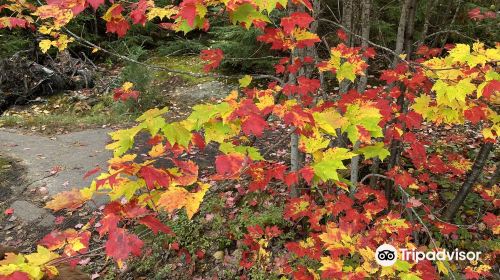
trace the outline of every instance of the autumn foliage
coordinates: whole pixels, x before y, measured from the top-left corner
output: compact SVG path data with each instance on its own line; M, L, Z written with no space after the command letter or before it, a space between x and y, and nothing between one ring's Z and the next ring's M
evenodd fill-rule
M92 227L99 222L98 237L106 240L103 250L121 267L131 256L139 256L145 244L132 229L137 225L144 225L155 233L173 234L160 218L184 210L190 219L197 213L206 194L215 186L231 186L240 181L245 195L257 192L274 193L273 184L287 185L289 191L300 186L299 196L287 196L283 219L289 221L291 228L300 226L300 233L284 245L288 254L274 257L269 247L284 230L272 225L248 227L242 241L246 247L239 265L245 270L256 267L295 279L365 279L369 278L436 279L459 273L472 280L491 276L490 270L498 256L498 249L485 251L480 262L466 265L464 271L454 264L439 261L414 263L400 260L392 267L381 267L374 260L375 249L385 242L397 247L430 250L445 248L456 236L459 225L440 219L436 212L442 205L436 194L442 180L460 180L471 167L471 161L455 153L445 153L433 148L420 129L424 123L435 125L462 125L467 122L479 129L483 142L496 142L500 131L500 118L494 108L499 104L499 72L500 46L488 47L478 41L472 45L458 44L443 52L422 46L417 52L417 58L411 61L400 58L397 66L380 72L378 83L382 85L359 92L353 89L333 99L323 98L317 73L329 73L339 82L354 82L366 73L370 60L377 56L374 48L350 47L343 43L330 47L330 58L322 60L308 56L296 56L297 51L312 47L322 40L309 28L314 21L309 0L228 1L184 0L177 6L156 7L153 1L140 0L136 3L118 1L108 8L104 16L108 32L124 36L132 24L141 25L154 19L161 21L160 26L177 31L210 30L211 8L222 6L230 23L262 30L258 39L280 53L283 57L275 67L278 78L263 88L252 87L252 77L248 76L240 80L242 90L231 92L221 103L197 105L185 120L168 122L164 116L169 108L149 110L138 118L135 126L110 133L113 143L106 147L114 152L108 169L87 187L58 194L46 207L55 211L64 210L75 211L98 196L106 196L109 201L104 207L102 216L94 218L79 230L54 231L41 240L35 254L10 254L0 265L0 279L37 279L58 275L53 261L68 257L74 265L88 252ZM104 1L54 0L38 7L19 0L12 0L2 7L13 11L15 17L0 18L0 27L33 28L45 36L39 47L45 52L51 48L64 49L76 39L65 31L65 25L85 9L95 9L104 6ZM255 147L253 138L261 138L284 127L299 136L299 151L306 155L301 167L293 172L285 163L273 161L266 152ZM394 141L399 142L401 155L409 164L393 166L380 171L378 184L370 186L365 178L354 185L344 178L352 157L362 156L368 163L377 160L388 163ZM201 177L199 165L181 155L202 151L210 144L216 144L218 154L213 161L214 171L207 180ZM206 61L205 72L217 69L225 55L219 48L202 51L200 59ZM150 149L146 160L139 160L133 149L136 135L148 133ZM129 82L114 91L115 100L137 99L139 94ZM498 187L483 189L475 189L493 209L499 206ZM482 218L492 236L499 237L500 220L493 210ZM278 24L272 24L269 15L273 10L285 10L288 4L301 9L282 18ZM343 135L352 144L343 146L332 145L332 140ZM472 10L468 16L477 20L491 15ZM158 167L159 159L168 161L170 168ZM275 267L277 258L286 258L281 267ZM306 67L315 69L313 75L303 74ZM386 185L394 195L387 196ZM345 32L339 32L340 39L344 40ZM293 74L297 79L286 81Z

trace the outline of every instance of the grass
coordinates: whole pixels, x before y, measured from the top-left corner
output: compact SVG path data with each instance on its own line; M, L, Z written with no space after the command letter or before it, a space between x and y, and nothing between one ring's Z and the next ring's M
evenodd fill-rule
M78 130L106 125L125 124L132 122L137 116L138 112L129 112L129 108L124 104L116 102L107 97L102 97L95 105L91 106L84 103L73 103L69 102L64 94L60 94L49 98L48 104L36 105L20 108L15 108L0 116L0 127L24 128L49 134L59 131L71 131Z

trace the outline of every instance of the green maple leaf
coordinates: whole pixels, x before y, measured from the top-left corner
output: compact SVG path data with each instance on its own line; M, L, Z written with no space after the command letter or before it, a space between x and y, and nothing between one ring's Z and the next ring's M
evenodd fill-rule
M449 56L453 62L463 62L461 63L467 62L471 54L471 50L469 45L465 44L458 44L450 51Z
M384 147L384 143L380 142L374 145L370 146L368 146L358 149L357 152L364 154L365 158L370 158L379 157L382 161L391 153Z
M344 117L343 118L339 112L332 108L320 112L314 112L313 115L316 125L327 133L331 135L336 135L336 129L340 128L348 121Z
M427 95L423 94L416 98L415 97L414 103L411 107L414 111L420 114L425 117L427 114L428 113L431 100L431 98Z
M269 18L261 13L255 9L253 5L247 3L242 5L241 5L230 15L232 23L232 24L243 23L243 24L248 30L252 24L254 20L261 20L265 22L270 22Z
M301 145L305 145L305 150L307 153L311 153L311 154L319 150L321 150L329 146L330 140L322 137L318 134L314 135L317 137L311 137L301 136L300 141Z
M163 117L157 116L159 117L150 118L146 119L142 124L143 127L147 128L151 135L153 136L157 134L166 124L165 120Z
M336 74L339 82L344 81L342 80L347 79L353 82L356 78L355 72L356 72L354 65L348 62L342 63Z
M423 279L413 273L409 272L411 273L402 273L404 272L398 274L398 276L399 276L401 280L421 280Z
M257 148L248 146L236 146L230 143L226 142L220 144L219 149L221 151L226 154L237 153L244 155L248 155L252 160L264 160L264 159Z
M124 197L128 200L129 200L133 197L136 192L136 191L145 186L145 182L142 178L137 181L127 181L123 183L120 184L112 189L108 194L111 200L114 201L120 199Z
M245 76L240 79L239 78L239 83L241 88L245 88L249 86L252 81L252 77L249 75L245 75Z
M223 143L226 139L230 137L232 131L230 126L221 122L217 122L215 123L210 123L204 126L205 130L205 139L206 143L208 143L212 141L219 143Z
M343 125L342 130L348 134L348 138L354 143L360 138L358 126L361 126L371 133L369 134L374 137L383 137L382 128L378 125L382 118L382 117L378 109L374 107L369 105L352 104L347 107L346 114L343 116L346 117L348 121Z
M265 10L269 13L275 9L277 4L279 3L282 6L286 8L288 1L289 0L254 0L254 3L258 6L261 11Z
M168 112L168 107L164 107L163 109L159 109L157 108L151 109L142 114L141 116L136 119L136 121L141 122L155 117L160 116Z
M184 147L188 147L189 144L193 134L178 122L173 122L175 123L167 124L162 130L163 132L169 142L173 145L176 143Z
M349 159L357 155L352 153L347 149L343 148L333 148L326 151L320 161L316 162L312 165L315 173L318 177L324 181L331 179L338 181L339 177L337 171L339 169L347 169L342 162L342 160Z
M399 271L406 272L407 272L411 269L412 265L406 261L399 260L398 259L394 265L394 268Z
M226 102L214 105L212 104L203 104L197 105L193 107L193 111L187 119L187 123L188 122L192 124L189 128L193 130L198 130L207 123L213 118L217 116L221 116L231 111L231 106ZM186 126L190 126L187 124L186 122Z
M115 157L123 155L127 151L132 147L134 143L134 139L138 132L142 130L142 126L137 126L129 129L119 130L114 132L108 133L115 142L107 145L106 148L113 150L114 155Z

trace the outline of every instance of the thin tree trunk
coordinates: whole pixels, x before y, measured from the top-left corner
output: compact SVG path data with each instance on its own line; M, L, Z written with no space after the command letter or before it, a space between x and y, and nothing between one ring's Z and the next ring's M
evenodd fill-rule
M404 46L405 38L405 32L408 20L407 21L410 6L413 0L404 0L404 1L403 5L401 9L401 13L399 22L397 36L396 40L395 53L398 55L402 54ZM399 57L394 57L392 65L393 68L396 67L399 62Z
M345 0L343 5L342 24L346 29L352 31L352 27L353 9L353 0ZM348 32L346 32L347 38L348 38L346 44L350 47L353 40L353 35Z
M370 30L371 26L370 22L371 0L363 0L362 3L362 14L361 21L362 27L361 31L362 33L361 35L363 39L361 43L361 48L365 49L369 46L368 41L370 37ZM358 92L363 92L366 88L368 76L368 73L365 73L365 75L361 76L358 83Z
M299 170L301 165L301 157L299 149L299 136L295 131L290 138L290 159L291 171L295 172ZM291 62L295 61L295 59L300 57L304 55L304 51L296 49L291 53ZM290 197L298 197L299 193L296 185L292 185L290 189ZM297 78L297 74L289 73L288 84L296 84ZM296 7L289 1L288 11L290 14L297 11ZM302 67L299 74L304 74L304 68ZM294 127L291 128L294 129Z
M363 0L361 4L362 5L361 26L362 24L361 30L363 41L362 39L361 46L364 50L368 47L368 43L370 32L370 16L371 0ZM351 174L350 179L351 185L351 194L353 194L357 187L359 176L359 164L361 159L359 155L352 158L351 163ZM364 74L358 82L358 92L364 92L366 88L367 82L367 73ZM358 149L360 145L360 141L358 141L353 145L353 150Z
M395 139L393 139L389 148L390 156L387 169L389 171L398 164L402 146L402 141ZM385 193L389 206L392 199L394 191L393 187L394 183L392 180L387 180L385 187ZM398 98L397 103L400 107L400 113L402 114L406 113L405 97L403 89L401 94ZM403 131L405 128L404 123L403 125Z
M425 16L423 28L421 35L420 40L417 46L417 49L421 46L425 44L425 42L428 32L430 24L430 20L433 13L434 7L435 9L434 4L438 4L438 0L428 0L427 5L425 11Z
M463 1L461 0L459 0L457 4L457 6L451 21L449 26L448 29L451 29L455 23L457 17L461 7ZM444 40L443 40L441 48L444 49L444 47L446 44L448 40L450 32L446 32L445 35Z
M371 174L379 174L380 164L381 162L379 158L377 157L375 158L374 159L371 168ZM378 181L378 177L376 176L371 176L370 181L370 187L374 188L376 185Z
M466 181L462 184L461 188L455 197L450 203L450 206L446 210L443 216L444 220L452 221L455 216L465 200L471 189L481 174L486 163L488 157L490 153L494 146L494 143L489 142L483 144L479 151L471 170L467 175Z
M410 4L410 5L408 13L408 21L407 26L405 30L405 53L407 54L407 58L411 60L412 52L412 45L414 40L415 18L417 6L416 7L417 1L418 0L412 0Z
M352 32L353 28L352 29L353 7L353 0L345 0L344 2L342 18L342 24L347 30L352 31L350 32L346 32L347 37L346 44L347 46L351 46L351 45L353 41L353 37L351 33ZM350 83L349 80L345 79L339 85L339 90L341 94L343 94L347 92L349 88Z

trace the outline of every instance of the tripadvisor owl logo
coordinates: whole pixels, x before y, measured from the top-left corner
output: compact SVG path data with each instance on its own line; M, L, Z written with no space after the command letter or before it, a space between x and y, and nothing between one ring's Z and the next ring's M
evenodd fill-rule
M461 251L458 249L451 251L444 249L439 249L428 251L429 252L418 251L414 249L397 249L393 246L389 244L382 244L375 250L375 259L378 264L385 267L394 265L399 257L403 261L410 261L416 263L423 260L436 261L462 261L466 260L471 262L475 261L479 261L481 252L465 251ZM398 250L400 254L398 255Z
M385 267L386 266L392 266L397 260L397 251L395 247L391 245L387 244L384 244L379 246L376 250L375 255L375 259L378 264Z

